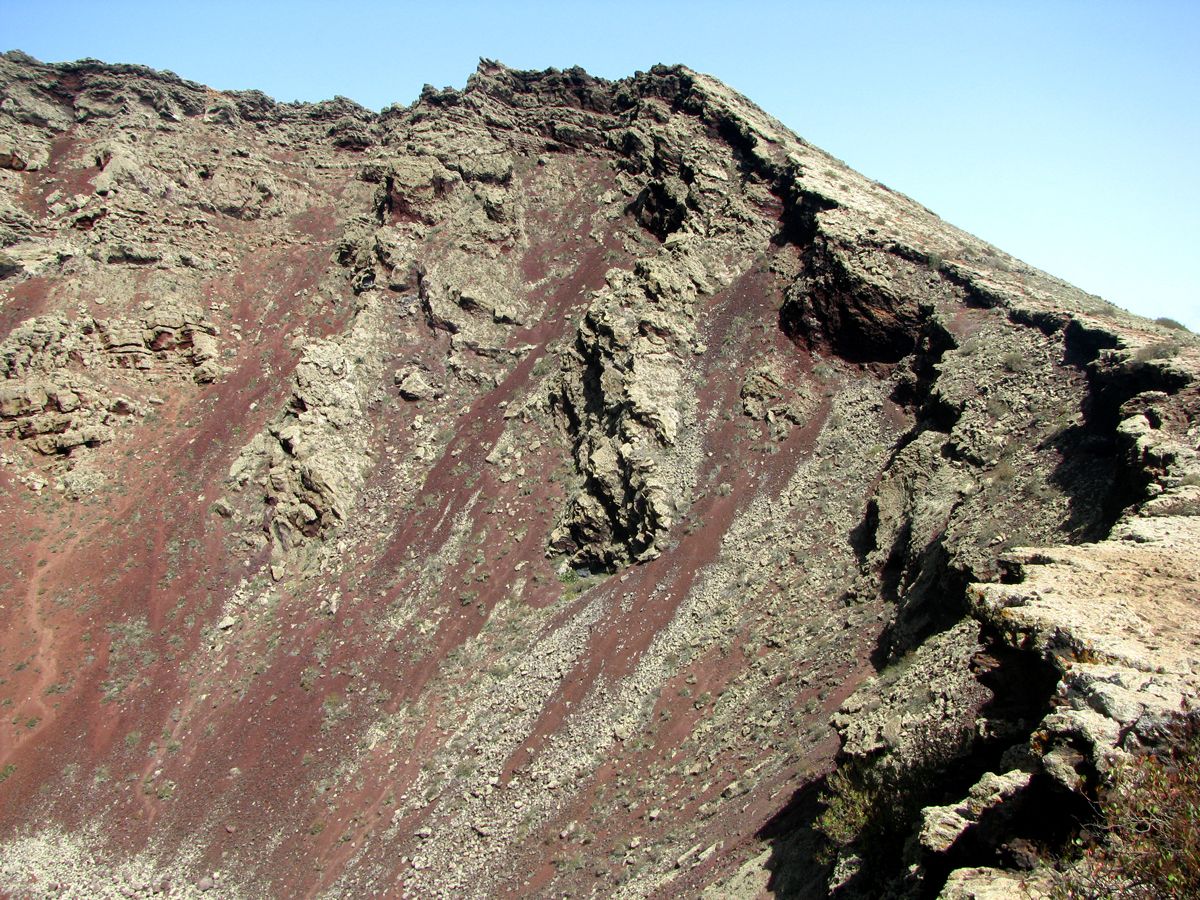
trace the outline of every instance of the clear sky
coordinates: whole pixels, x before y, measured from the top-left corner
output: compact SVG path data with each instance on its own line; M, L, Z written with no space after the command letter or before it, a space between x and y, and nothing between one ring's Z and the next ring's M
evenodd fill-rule
M48 62L90 57L166 68L217 88L258 88L281 100L318 100L341 94L372 108L413 101L424 83L462 87L482 55L522 69L580 65L599 77L618 78L660 62L685 64L725 80L804 137L871 177L913 197L953 223L1060 277L1144 316L1171 316L1200 332L1200 0L1110 0L839 2L554 2L243 2L0 0L0 49L18 48Z

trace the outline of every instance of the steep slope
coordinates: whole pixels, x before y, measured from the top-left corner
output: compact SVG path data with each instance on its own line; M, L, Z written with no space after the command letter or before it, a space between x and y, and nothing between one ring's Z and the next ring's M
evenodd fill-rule
M1196 688L1196 519L1200 349L1188 336L1133 318L992 248L813 148L714 79L674 66L607 83L578 70L521 73L484 60L463 91L427 88L415 104L374 114L346 101L279 105L259 93L220 93L160 72L88 61L48 66L13 52L0 58L0 442L0 501L6 514L0 646L0 888L33 894L49 884L71 895L216 892L223 896L396 896L796 894L969 890L970 878L1001 880L1022 816L976 828L983 813L1052 802L1063 815L1037 840L1061 840L1071 827L1068 798ZM907 784L909 849L881 859L854 834L824 855L811 829L823 784L867 788L882 771Z

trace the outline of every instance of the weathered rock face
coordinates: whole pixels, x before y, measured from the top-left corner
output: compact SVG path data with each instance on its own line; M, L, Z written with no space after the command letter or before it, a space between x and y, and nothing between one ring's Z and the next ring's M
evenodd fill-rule
M462 90L428 88L414 105L372 113L346 101L281 105L256 92L220 93L160 72L88 61L48 66L14 52L0 57L0 497L6 516L0 635L0 890L29 894L52 882L83 897L157 889L238 896L759 895L1000 894L1017 882L1044 884L1035 850L1066 837L1072 805L1198 687L1196 628L1200 349L1191 337L1136 319L1002 254L808 145L714 79L674 66L607 83L578 70L520 73L484 60ZM902 785L886 820L891 849L882 854L855 831L819 855L812 832L820 791L867 792Z

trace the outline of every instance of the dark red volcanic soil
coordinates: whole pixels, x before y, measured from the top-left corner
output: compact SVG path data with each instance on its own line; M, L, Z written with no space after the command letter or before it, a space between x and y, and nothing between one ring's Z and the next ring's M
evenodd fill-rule
M202 511L221 494L232 453L284 403L296 356L291 339L300 315L310 337L335 334L346 326L347 301L314 315L302 310L303 296L316 294L335 231L331 211L317 207L290 219L313 243L246 257L234 275L211 278L204 287L205 304L225 304L245 335L234 367L217 385L164 390L154 425L139 425L110 466L116 495L73 505L6 483L10 523L3 605L17 624L3 632L3 658L21 660L5 676L6 724L0 735L0 764L14 764L0 829L18 826L29 804L42 805L68 827L83 827L96 809L124 823L111 839L133 852L153 841L202 847L197 865L219 870L248 846L272 847L255 872L282 895L314 895L336 878L374 832L393 825L391 799L405 792L447 739L438 722L454 714L443 692L446 660L477 635L520 577L528 582L523 602L531 608L557 607L546 628L569 621L599 591L614 601L611 612L592 627L586 646L501 769L499 786L528 769L600 677L614 682L629 675L718 552L729 525L755 494L779 492L823 425L829 402L771 453L742 458L738 422L715 416L704 434L699 494L671 552L566 603L542 542L564 497L560 484L541 478L530 492L501 482L485 458L505 428L504 404L517 401L550 341L571 337L589 296L623 252L612 234L582 251L567 277L550 280L543 302L554 313L514 333L510 344L536 346L495 389L472 402L383 545L364 548L370 569L348 569L331 588L350 599L335 618L313 617L311 599L280 592L270 634L212 656L213 625L239 579L266 579L267 557L240 555L224 519ZM685 758L707 710L674 695L720 695L745 668L746 656L708 651L665 683L651 718L664 721L637 750L620 740L579 787L576 799L510 849L508 869L530 873L507 893L538 892L558 883L546 851L570 822L590 820L592 800L621 778ZM755 759L732 748L711 759L705 789L678 775L662 781L658 803L671 814L656 824L635 808L595 823L597 846L621 845L637 834L650 843L674 821L697 822L695 842L707 847L738 833L748 840L778 810L778 800L827 767L837 744L828 730L818 743L797 750L797 774L759 781L738 807L706 820L700 810ZM796 379L812 364L778 329L737 330L739 322L772 320L782 300L762 265L706 300L708 340L737 346L733 370L714 355L702 363L700 410L731 408L750 362L768 352L782 356ZM376 623L392 604L422 590L409 576L394 577L406 561L436 554L459 511L469 511L469 533L488 533L477 551L489 560L489 578L460 603L461 584L474 568L467 556L443 572L441 588L425 592L426 613L439 622L432 640L381 634ZM426 721L391 753L381 746L358 758L356 784L329 803L311 788L345 753L341 738L412 703L421 703ZM528 216L529 245L515 265L529 283L544 278L582 204ZM792 694L791 706L821 724L870 668L813 668L812 687ZM48 285L32 278L11 293L3 313L11 323L42 311ZM375 446L408 449L410 419L428 405L420 402L383 421ZM372 703L354 703L336 732L329 732L324 702L360 691L366 676ZM528 470L563 468L562 446L545 434L542 449L524 460ZM685 884L701 886L738 855L723 854L690 871ZM399 819L400 834L412 834L438 817L437 804ZM420 352L432 368L446 352L447 338L435 331ZM497 517L527 526L529 536L515 547ZM853 657L863 659L875 640L870 631L855 631ZM364 491L387 487L389 471L377 468ZM837 686L816 700L822 682Z

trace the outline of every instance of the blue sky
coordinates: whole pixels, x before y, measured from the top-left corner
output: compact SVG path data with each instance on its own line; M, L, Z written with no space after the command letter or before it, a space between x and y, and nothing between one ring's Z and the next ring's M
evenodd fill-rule
M372 108L413 101L423 84L462 86L482 55L521 68L582 66L597 75L615 79L660 62L679 62L720 77L805 137L872 178L910 195L953 223L1060 277L1144 316L1171 316L1200 331L1200 3L1194 0L993 2L850 2L642 3L324 2L41 2L0 0L0 49L19 48L49 62L89 56L164 68L218 88L258 88L281 100L316 100L342 94Z

